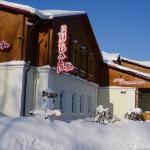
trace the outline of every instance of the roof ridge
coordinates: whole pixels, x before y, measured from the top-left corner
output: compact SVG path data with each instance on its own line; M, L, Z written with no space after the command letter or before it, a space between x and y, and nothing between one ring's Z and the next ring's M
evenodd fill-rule
M116 64L112 61L108 61L106 62L105 60L105 64L116 67L117 68L121 70L122 70L134 73L135 74L145 77L148 79L150 79L150 74L148 73L144 73L140 71L138 71L134 69L129 68L118 64Z
M5 6L10 8L14 8L20 10L25 11L29 13L34 14L43 19L51 19L55 17L69 16L73 15L77 15L86 14L86 12L84 11L78 11L62 10L56 10L52 9L48 10L43 10L32 7L31 6L18 3L11 2L5 1L0 0L0 5Z

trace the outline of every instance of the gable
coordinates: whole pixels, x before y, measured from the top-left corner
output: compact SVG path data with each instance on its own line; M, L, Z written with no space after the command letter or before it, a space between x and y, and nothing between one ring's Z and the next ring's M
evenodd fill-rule
M97 79L97 75L98 65L101 60L102 62L102 58L100 50L96 41L95 37L88 19L87 15L83 14L85 15L80 15L64 17L54 18L53 21L53 44L52 48L53 52L52 57L52 66L56 66L57 62L58 50L57 41L58 43L58 34L60 26L64 24L68 26L68 38L69 36L68 43L68 54L67 52L68 57L68 61L72 62L76 69L73 73L73 74L81 76L83 78L87 78L91 81L96 81Z

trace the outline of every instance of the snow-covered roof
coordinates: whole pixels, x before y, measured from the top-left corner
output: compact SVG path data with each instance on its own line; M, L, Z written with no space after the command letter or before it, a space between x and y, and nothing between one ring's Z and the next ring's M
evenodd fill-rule
M118 69L125 71L134 73L135 74L139 75L146 78L150 79L150 74L148 73L143 73L143 72L132 69L131 69L127 67L122 66L117 64L112 61L104 61L104 63L109 64L107 65L113 66Z
M116 68L122 70L134 73L135 74L139 75L143 77L145 77L149 79L150 79L150 74L148 73L144 73L140 71L135 70L121 65L115 63L112 61L117 61L120 56L120 54L116 53L112 53L102 52L103 59L105 64L107 64ZM127 59L122 57L120 58L131 62L133 62L139 64L149 66L150 68L150 64L149 60L148 62L141 61L138 61Z
M20 61L12 60L14 61L2 62L1 61L0 66L21 66L26 65L28 64L24 61Z
M31 7L30 6L16 3L8 2L9 1L4 1L0 0L0 5L2 5L12 8L14 8L28 12L32 14L34 14L43 19L51 19L55 17L70 16L75 15L86 14L86 12L84 11L76 11L60 10L41 10Z
M81 77L73 75L69 73L65 73L65 72L61 75L66 78L70 78L72 80L81 81L81 82L86 84L93 85L95 87L99 87L98 84L95 83L87 80L86 79L82 79ZM49 69L55 73L56 76L56 68L54 67L48 66L50 65L44 65L46 66L38 67L38 69L45 69L43 70L47 69L45 70Z
M123 60L124 60L138 64L146 67L150 67L150 61L143 61L133 60L122 57L120 58Z
M106 59L106 61L110 60L113 61L117 61L120 56L120 54L118 53L110 53L102 51L103 60L105 61Z

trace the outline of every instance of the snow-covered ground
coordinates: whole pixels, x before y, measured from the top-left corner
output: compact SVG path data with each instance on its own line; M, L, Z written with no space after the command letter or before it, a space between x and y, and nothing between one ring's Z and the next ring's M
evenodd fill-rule
M150 150L150 122L138 122L130 121L126 120L109 125L101 125L97 123L92 123L90 119L80 120L76 120L69 123L63 122L58 120L51 122L46 122L45 120L41 120L33 118L14 118L0 117L0 150Z

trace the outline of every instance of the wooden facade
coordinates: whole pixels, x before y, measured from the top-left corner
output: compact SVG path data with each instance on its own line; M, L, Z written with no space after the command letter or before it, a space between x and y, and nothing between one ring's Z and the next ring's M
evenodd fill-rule
M120 59L122 60L120 61L122 66L124 66L128 68L134 69L138 71L140 71L144 73L149 73L150 75L150 67L143 65L139 64L135 62L124 59Z
M24 27L24 15L20 14L12 13L2 10L0 10L0 40L5 40L12 44L12 49L11 49L8 51L4 52L0 52L0 62L10 61L11 60L21 60L23 56L23 49L24 45L22 36L23 38L24 36L24 30L27 30Z
M55 66L57 62L58 51L57 50L57 44L58 38L57 34L61 25L64 24L68 25L69 34L68 49L68 61L69 61L75 66L75 70L71 74L77 75L84 79L98 83L98 70L100 69L98 66L99 62L102 61L102 57L93 32L88 19L87 15L83 15L81 16L74 16L58 18L54 19L53 24L53 34L52 51L53 49L52 56L52 61L51 66Z
M127 87L131 87L136 88L135 97L135 107L143 108L141 109L144 111L150 111L150 80L149 76L144 76L144 74L138 74L136 71L134 72L127 69L126 71L124 68L124 70L120 67L121 68L117 68L114 64L114 66L109 64L101 64L100 67L101 68L100 75L100 86L112 86ZM135 65L133 66L134 67L130 66L131 68L139 71L144 70L144 67L140 69L138 68L142 66L135 66ZM125 66L128 67L128 66L129 65Z
M145 88L147 89L150 88L150 78L142 76L143 75L137 74L135 73L130 71L124 70L117 68L114 66L106 64L101 64L101 70L100 75L101 73L100 78L101 78L100 82L100 86L117 86L128 87ZM119 80L120 78L121 80ZM122 80L122 82L120 81Z
M39 67L46 65L49 65L56 68L57 63L58 49L57 45L58 39L58 35L59 29L62 24L66 24L68 27L69 36L69 40L67 45L68 49L67 56L68 54L68 60L75 66L75 70L71 74L77 75L84 79L95 82L95 83L99 83L99 74L100 70L99 65L102 61L102 57L88 18L86 14L75 15L69 16L59 17L55 17L49 20L45 19L42 19L37 16L21 10L20 9L16 9L12 7L8 7L0 4L0 41L5 40L12 44L12 48L6 52L0 52L0 62L5 62L13 60L23 60L30 63L31 65Z
M61 25L66 24L68 27L68 37L69 37L67 45L68 49L67 53L68 59L75 67L74 71L70 73L93 82L97 83L101 86L127 86L141 88L150 88L150 79L144 77L129 71L121 70L113 66L104 64L103 62L101 53L88 18L86 14L74 15L67 16L55 17L51 19L42 19L35 15L23 10L11 7L5 6L0 4L0 41L5 40L12 44L12 48L8 51L4 52L0 51L0 62L5 62L13 60L23 60L29 63L34 66L39 67L46 65L49 65L55 68L57 64L58 48L58 33ZM138 64L121 59L119 63L123 66L140 71L144 73L150 73L150 68L142 66ZM121 83L113 80L118 79L124 79L124 84L119 84ZM137 84L135 84L137 80Z

